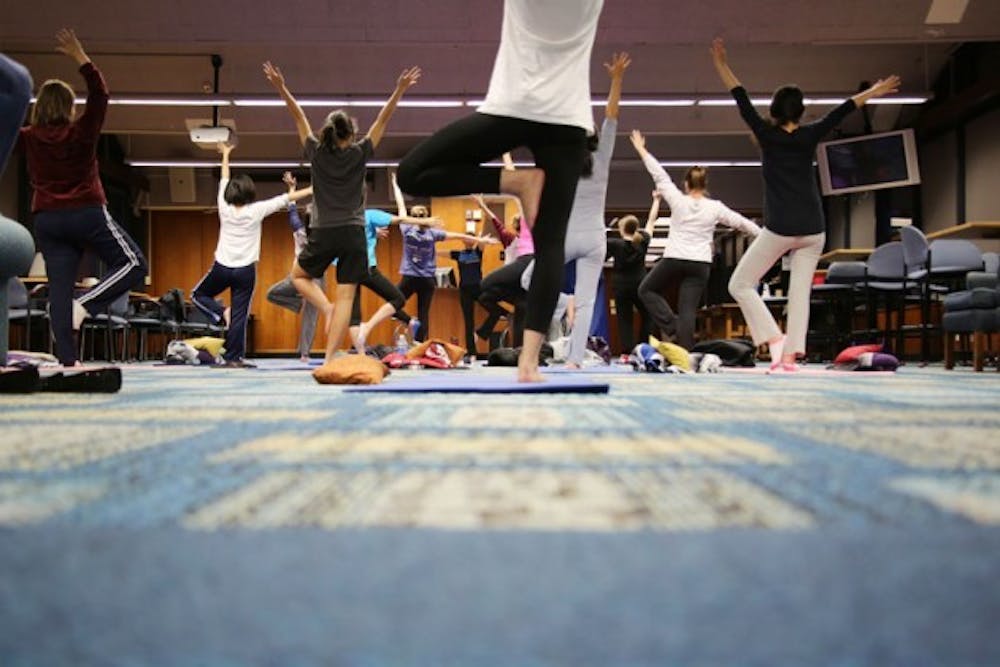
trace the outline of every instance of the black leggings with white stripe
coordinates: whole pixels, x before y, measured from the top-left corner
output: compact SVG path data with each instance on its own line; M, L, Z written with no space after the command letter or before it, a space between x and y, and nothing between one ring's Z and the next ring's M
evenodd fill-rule
M413 149L399 165L398 182L403 191L416 196L443 196L499 192L500 168L479 166L519 146L527 147L533 154L536 166L545 172L545 181L532 234L534 240L536 264L527 297L526 312L526 329L538 332L547 332L557 302L564 271L564 244L569 216L587 152L585 131L579 127L543 123L503 116L475 113L443 128Z
M72 329L72 302L77 274L84 250L92 250L106 266L105 274L101 281L78 299L91 316L104 312L109 305L139 281L147 272L146 260L136 243L110 216L102 205L74 209L43 211L36 213L34 220L35 234L46 265L48 280L51 326L55 340L56 356L62 365L73 365L78 357Z

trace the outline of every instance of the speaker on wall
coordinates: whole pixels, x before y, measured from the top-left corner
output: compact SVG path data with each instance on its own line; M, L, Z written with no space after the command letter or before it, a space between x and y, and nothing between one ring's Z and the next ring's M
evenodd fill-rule
M196 200L196 192L194 168L190 167L172 167L168 169L169 175L170 196L173 203L194 203Z

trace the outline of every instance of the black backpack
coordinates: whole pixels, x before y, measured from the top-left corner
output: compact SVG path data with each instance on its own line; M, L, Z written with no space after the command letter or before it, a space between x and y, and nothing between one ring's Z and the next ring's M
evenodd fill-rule
M751 342L741 339L719 339L715 340L701 341L695 344L691 350L692 353L715 354L720 358L723 366L736 367L755 367L755 348Z
M171 288L159 299L162 317L177 323L181 323L185 321L185 312L184 295L182 290L178 288Z

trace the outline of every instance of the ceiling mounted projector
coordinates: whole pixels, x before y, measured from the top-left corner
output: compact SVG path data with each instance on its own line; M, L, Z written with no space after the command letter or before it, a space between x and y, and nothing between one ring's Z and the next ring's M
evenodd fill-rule
M216 126L212 127L198 127L190 129L190 138L192 142L202 144L230 143L234 136L230 128L225 126Z

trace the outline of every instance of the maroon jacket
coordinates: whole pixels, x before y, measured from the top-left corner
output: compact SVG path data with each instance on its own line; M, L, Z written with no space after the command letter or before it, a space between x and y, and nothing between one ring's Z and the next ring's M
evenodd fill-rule
M21 127L16 150L26 153L29 177L34 190L32 212L106 205L106 197L99 177L96 149L108 105L109 93L102 75L92 63L85 63L79 69L86 81L88 92L85 111L73 123L56 125Z

